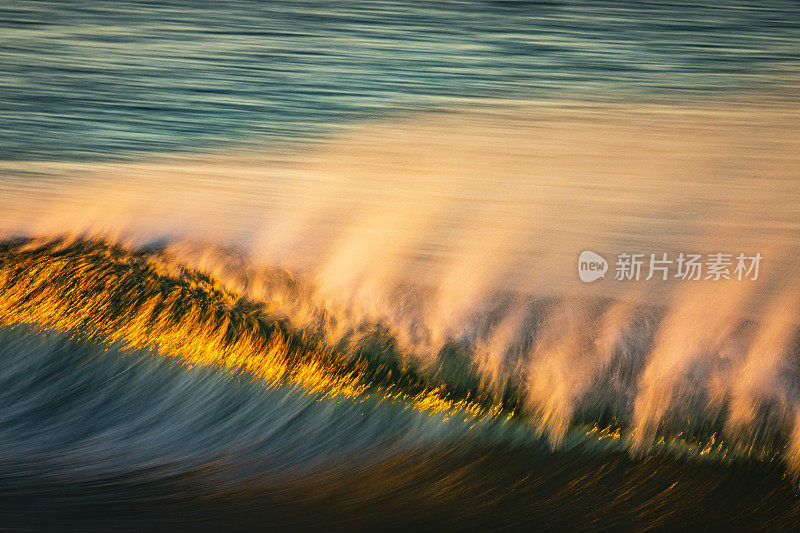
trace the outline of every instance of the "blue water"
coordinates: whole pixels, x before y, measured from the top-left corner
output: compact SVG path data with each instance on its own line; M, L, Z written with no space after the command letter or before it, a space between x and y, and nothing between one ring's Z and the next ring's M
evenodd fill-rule
M0 159L42 160L135 157L150 152L195 150L232 142L312 140L344 123L379 118L423 109L486 105L505 100L636 101L661 102L741 97L746 92L764 93L761 99L794 101L800 73L800 8L792 1L728 1L711 3L614 1L529 2L525 1L358 2L284 1L257 2L37 1L11 0L0 5Z

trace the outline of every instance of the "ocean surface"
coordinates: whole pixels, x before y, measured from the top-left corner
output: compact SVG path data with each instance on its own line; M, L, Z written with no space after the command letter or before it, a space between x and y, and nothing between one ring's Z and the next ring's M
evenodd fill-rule
M800 38L800 6L794 1L688 3L639 1L237 2L59 1L10 0L0 5L0 529L369 529L672 529L677 527L793 529L800 518ZM600 279L582 282L579 258L588 250L608 264ZM681 270L691 254L703 262L697 279ZM624 260L640 253L641 273L624 269Z

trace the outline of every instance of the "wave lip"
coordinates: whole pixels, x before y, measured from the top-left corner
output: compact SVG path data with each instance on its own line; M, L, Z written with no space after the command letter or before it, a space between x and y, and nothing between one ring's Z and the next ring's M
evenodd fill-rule
M100 241L28 240L7 241L0 249L0 288L4 296L1 310L7 325L34 325L46 331L68 332L80 338L133 349L154 349L189 366L204 365L241 371L275 385L289 382L326 395L354 398L381 390L386 399L409 401L421 410L436 411L458 410L481 417L511 414L507 406L469 398L473 392L462 387L452 391L434 384L420 372L403 366L389 336L378 325L360 338L360 345L327 345L317 332L294 329L286 318L272 312L268 302L252 301L228 290L209 275L167 262L155 247L132 251ZM281 278L294 286L290 278Z

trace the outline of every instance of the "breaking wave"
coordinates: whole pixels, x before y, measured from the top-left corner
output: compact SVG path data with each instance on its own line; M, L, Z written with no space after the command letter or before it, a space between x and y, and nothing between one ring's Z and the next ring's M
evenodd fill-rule
M3 510L24 524L104 527L120 516L150 524L215 520L292 525L328 520L332 527L367 526L394 517L400 524L463 523L502 527L514 524L597 526L695 523L702 504L704 520L790 527L800 511L791 484L800 469L800 297L797 287L798 149L789 118L762 110L601 110L529 110L524 125L496 112L428 117L390 125L366 125L308 151L268 159L254 152L123 163L4 163L0 255L0 474ZM602 253L761 253L765 259L758 280L579 283L576 258L586 248ZM407 503L420 512L406 517Z
M3 244L0 269L3 321L10 326L31 326L126 350L153 350L191 367L203 365L253 376L269 386L293 385L323 396L358 400L368 396L409 406L417 411L473 420L512 419L546 435L552 447L561 447L570 432L613 436L639 453L654 448L721 457L780 460L795 468L795 402L800 388L797 376L800 330L794 321L762 324L746 318L729 327L731 336L718 346L704 345L695 337L695 360L687 363L680 381L667 371L658 376L660 399L658 423L637 427L640 411L654 393L649 386L660 348L658 330L676 319L664 307L635 306L606 298L584 299L531 298L515 307L525 309L521 317L508 314L512 293L485 314L470 334L445 340L435 354L425 354L395 337L392 327L337 314L322 305L313 285L282 270L257 269L232 252L204 247L203 256L215 255L221 266L236 261L242 269L239 281L259 285L261 300L246 297L209 272L193 268L166 243L131 249L96 240L18 239ZM507 375L491 364L489 347L510 320L522 321L516 337L504 352ZM771 373L752 367L770 353L782 356L780 361L766 361ZM410 294L396 293L397 301L419 296ZM759 381L769 379L769 389Z

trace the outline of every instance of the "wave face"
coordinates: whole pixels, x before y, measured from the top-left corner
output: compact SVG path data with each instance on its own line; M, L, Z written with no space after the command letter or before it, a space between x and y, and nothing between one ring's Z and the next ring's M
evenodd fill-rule
M670 317L667 307L627 308L625 327L608 340L607 318L621 312L618 300L537 298L527 302L519 357L534 381L492 381L482 365L480 347L488 334L449 339L432 360L421 360L379 322L354 322L323 307L312 283L279 269L258 269L231 250L203 249L261 286L263 299L244 296L208 272L189 267L187 247L161 242L133 248L99 240L17 238L0 246L1 383L0 470L2 507L13 525L101 527L118 522L171 526L197 521L245 526L268 522L279 527L323 521L345 528L392 520L399 524L540 524L613 527L622 524L696 524L700 506L708 523L764 524L789 527L800 511L790 484L781 479L796 457L791 401L798 385L792 365L798 354L798 329L794 323L779 327L786 354L768 398L751 388L750 418L741 418L734 378L726 396L713 398L707 386L738 361L700 361L686 380L693 390L681 390L657 427L637 427L637 411L658 342L657 332ZM748 318L737 324L732 338L748 346L763 346L765 336L776 329ZM581 355L582 381L559 382L558 366L577 362L569 354ZM501 308L486 314L487 331L509 319ZM738 364L753 368L745 350ZM419 510L412 518L405 514L408 504Z

